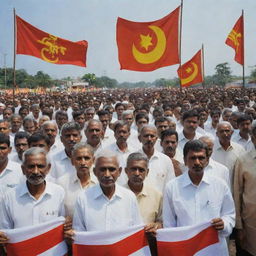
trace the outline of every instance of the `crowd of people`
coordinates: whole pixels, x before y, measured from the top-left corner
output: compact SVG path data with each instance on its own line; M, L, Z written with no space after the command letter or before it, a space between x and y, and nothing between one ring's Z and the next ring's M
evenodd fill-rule
M228 246L230 239L235 239L237 256L256 255L256 89L232 89L226 90L222 88L202 89L177 89L149 88L147 89L117 89L80 93L57 92L46 94L19 94L14 97L4 94L0 96L0 254L5 255L5 246L8 242L8 237L2 230L34 225L51 220L59 216L65 216L64 234L72 256L71 245L75 231L106 231L144 224L152 255L157 255L155 236L158 228L189 226L208 221L218 231L220 243L216 255L229 255Z

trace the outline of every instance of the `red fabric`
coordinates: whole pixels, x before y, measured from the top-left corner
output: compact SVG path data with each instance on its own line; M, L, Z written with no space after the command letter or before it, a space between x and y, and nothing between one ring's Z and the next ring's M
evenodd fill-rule
M19 54L30 55L41 59L51 63L58 64L67 64L80 66L85 67L86 65L86 56L88 44L87 41L72 42L52 35L40 30L28 23L24 20L17 16L16 15L17 35L17 48L16 53Z
M6 249L7 247L7 255L10 256L36 256L44 252L60 243L64 240L63 233L63 229L64 225L61 225L45 233L27 240L21 242L15 243L11 243L7 244Z
M116 40L117 40L119 60L121 69L140 71L151 71L166 66L174 65L179 63L179 24L180 6L171 13L162 19L150 22L133 22L119 17L117 21L117 35Z
M237 21L231 32L229 34L225 42L228 46L232 47L235 51L235 61L242 65L244 65L244 24L243 15L241 15L239 19Z
M195 236L187 240L175 242L167 242L157 241L158 255L165 256L192 256L204 248L209 246L218 242L218 234L216 230L212 227L208 227Z
M73 244L73 256L111 256L127 256L141 249L147 245L147 239L146 239L144 230L142 230L124 239L113 244L101 245L87 245Z
M181 79L181 83L182 87L187 87L191 85L203 82L202 67L202 57L201 50L199 50L189 61L180 66L180 67L177 72L180 79Z

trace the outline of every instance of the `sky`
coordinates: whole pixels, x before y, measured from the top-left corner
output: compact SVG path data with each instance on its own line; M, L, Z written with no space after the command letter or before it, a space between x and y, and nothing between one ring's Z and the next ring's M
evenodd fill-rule
M131 21L146 22L160 19L168 14L180 5L180 0L42 0L0 0L0 67L4 67L4 54L6 58L6 66L13 67L13 43L14 38L13 25L13 7L17 15L36 27L46 32L65 39L73 41L88 40L87 63L86 68L76 66L51 64L31 56L17 55L16 60L16 69L24 69L30 74L34 75L37 71L41 70L54 78L72 77L76 78L87 73L94 73L99 77L105 75L116 79L120 82L128 81L133 82L143 81L150 82L160 78L170 79L176 77L178 65L169 66L150 72L140 72L120 70L116 40L116 23L118 16ZM242 67L234 61L234 50L225 44L226 38L244 9L245 21L245 74L249 76L252 68L256 63L256 0L184 0L183 5L182 38L181 56L182 64L190 59L200 48L204 43L205 55L205 75L214 75L217 63L229 62L233 75L242 75Z

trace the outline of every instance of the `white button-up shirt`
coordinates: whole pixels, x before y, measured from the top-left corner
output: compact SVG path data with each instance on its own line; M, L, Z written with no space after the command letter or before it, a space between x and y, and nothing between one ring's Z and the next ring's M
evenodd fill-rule
M224 222L224 229L219 232L223 253L217 255L228 255L226 242L224 237L230 234L235 224L235 211L234 202L230 190L226 184L219 178L204 174L199 186L194 185L189 177L188 171L184 173L184 174L169 182L166 187L163 204L163 223L164 227L177 227L193 225L201 223L205 221L209 221L215 218L221 218Z
M246 140L240 136L239 132L237 133L235 133L231 138L232 141L240 145L247 151L251 151L254 147L254 145L251 140L251 139L250 135L248 140Z
M178 147L181 152L183 152L183 149L185 145L188 141L191 141L185 137L182 129L182 133L181 131L178 135L179 140L178 143ZM199 134L196 130L193 140L198 139L202 136L203 136L200 132Z
M0 174L0 183L3 187L8 188L12 188L18 185L22 180L24 176L21 169L21 165L15 162L8 160L7 166L6 167Z
M83 187L82 186L80 181L76 174L71 176L68 174L65 175L61 176L60 178L56 180L56 183L63 187L63 188L65 192L65 197L64 201L66 216L73 216L75 203L78 195L85 189L90 187L96 184L94 181L90 180L87 186Z
M33 225L49 221L57 217L61 216L65 216L64 203L64 192L63 188L58 185L51 183L46 182L45 190L38 200L33 197L30 193L27 187L26 182L24 182L15 188L9 191L5 194L3 199L1 203L2 210L0 218L0 228L5 229L10 229Z
M65 151L65 149L64 149L60 151L53 155L52 154L51 161L51 169L49 175L53 177L55 179L57 179L63 175L67 174L74 175L76 172L75 167L72 165L71 160L67 155Z
M98 184L79 194L76 202L73 220L73 229L77 231L104 231L117 229L142 224L141 216L140 215L136 197L131 191L116 184L115 192L111 199L108 199L104 194L99 184Z
M163 192L168 181L169 181L174 178L175 178L175 174L174 169L172 162L170 158L164 154L155 150L154 149L154 153L149 160L149 164L148 169L149 167L149 172L145 180L145 183L147 183L151 185L156 189L161 192ZM140 152L145 153L141 149Z

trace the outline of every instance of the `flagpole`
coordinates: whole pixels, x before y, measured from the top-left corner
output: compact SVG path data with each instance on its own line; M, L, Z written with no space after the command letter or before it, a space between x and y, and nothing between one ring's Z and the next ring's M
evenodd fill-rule
M180 61L179 65L179 69L181 66L181 45L182 29L182 21L183 5L183 0L181 0L180 15L180 26L179 41L179 59ZM182 91L181 79L179 77L180 87L180 91Z
M13 67L13 103L14 101L15 96L16 80L16 12L14 7L13 11L14 17L14 52Z
M205 77L204 62L204 44L202 44L202 72L203 80L202 84L204 89L206 89L205 86Z
M243 86L245 89L245 48L244 50L245 46L244 41L245 41L244 39L245 35L244 30L244 10L242 10L242 17L243 25L242 23L243 36L242 40L243 40L242 44L243 46L243 50L242 48L243 54L243 66L242 64L243 72L242 70L243 74Z

